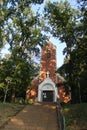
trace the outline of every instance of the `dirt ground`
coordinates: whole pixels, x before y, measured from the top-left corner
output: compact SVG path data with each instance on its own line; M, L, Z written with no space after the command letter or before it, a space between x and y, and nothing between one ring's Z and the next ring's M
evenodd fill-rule
M4 126L0 128L2 130L21 130L19 129L24 130L59 130L57 115L56 110L56 104L52 103L48 103L49 102L45 103L35 103L32 105L27 105L18 113L17 114L17 115L11 118L7 123L3 125ZM10 114L10 118L12 116L11 112L14 110L11 110ZM5 112L8 113L8 111ZM16 108L17 110L17 105Z

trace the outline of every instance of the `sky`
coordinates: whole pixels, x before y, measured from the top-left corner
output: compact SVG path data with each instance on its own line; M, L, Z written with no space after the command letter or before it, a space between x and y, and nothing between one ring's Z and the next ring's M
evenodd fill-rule
M50 40L55 46L56 44L57 49L56 47L56 52L57 64L57 69L58 67L59 69L60 65L61 67L64 62L64 57L66 56L63 55L63 51L66 46L65 43L61 43L58 39L54 38L51 36L50 35ZM39 4L36 8L35 6L33 7L34 9L35 10L40 7L40 10L42 10L44 6L44 5L47 1L56 2L62 1L60 0L44 0L44 4L42 4L42 6L39 6ZM76 8L77 7L76 2L76 0L68 0L73 8ZM63 1L65 1L65 0L61 0Z
M57 63L57 67L58 69L61 65L62 67L63 62L64 64L64 59L63 50L66 46L65 43L61 43L58 39L56 39L51 36L50 35L50 40L55 46L56 44L57 49L56 47L56 53ZM6 45L4 49L2 50L1 54L4 55L5 53L9 53L8 49L9 47L9 45ZM72 7L74 7L75 9L76 5L76 0L67 0L71 3ZM43 5L41 7L40 5L41 10L42 9L44 5L47 0L45 0ZM50 0L51 2L56 1L54 2L58 1L58 2L61 0ZM38 8L40 8L38 7L40 6L34 7L35 11L37 7ZM65 0L63 0L63 1L64 1ZM35 4L35 6L36 6L36 5Z
M66 46L66 44L64 43L62 43L57 39L51 37L50 40L55 46L56 44L56 55L57 63L57 67L58 69L61 65L62 67L63 62L64 64L64 59L63 50Z
M65 43L61 43L58 39L54 38L51 36L50 35L50 40L55 46L56 44L57 49L56 47L56 52L57 64L57 69L58 67L59 69L60 65L61 67L64 62L64 57L66 56L63 55L63 51L66 46L66 44ZM77 7L76 2L76 0L68 0L73 8L76 8ZM62 1L60 0L44 0L44 4L43 3L42 8L40 5L41 10L43 8L45 3L48 1L54 2L58 1L56 2ZM65 0L61 0L63 1L65 1ZM35 6L34 8L36 9Z

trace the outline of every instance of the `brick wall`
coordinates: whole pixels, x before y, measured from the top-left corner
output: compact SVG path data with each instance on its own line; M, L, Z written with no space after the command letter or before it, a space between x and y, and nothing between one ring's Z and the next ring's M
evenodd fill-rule
M41 54L41 58L40 71L40 79L41 83L46 77L46 74L48 70L50 74L49 73L49 77L54 81L52 82L56 82L56 73L55 75L56 67L56 47L52 44L48 43L47 45L43 47Z

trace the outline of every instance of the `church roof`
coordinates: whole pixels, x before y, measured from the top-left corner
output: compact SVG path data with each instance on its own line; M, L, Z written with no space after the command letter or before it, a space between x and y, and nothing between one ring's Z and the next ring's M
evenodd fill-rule
M55 75L59 77L58 78L62 80L64 83L66 81L63 76L62 76L58 73Z

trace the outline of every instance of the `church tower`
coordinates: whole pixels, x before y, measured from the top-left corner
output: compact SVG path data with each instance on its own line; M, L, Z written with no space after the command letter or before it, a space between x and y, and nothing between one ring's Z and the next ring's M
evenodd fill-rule
M57 100L57 93L58 91L56 85L56 72L55 74L56 70L56 47L57 46L53 45L49 40L44 46L42 49L41 56L40 71L39 79L38 94L38 101L42 102L43 101L49 101L56 102Z
M40 82L42 82L45 78L50 77L54 83L55 81L56 83L56 73L55 75L56 69L56 46L54 45L49 41L48 41L47 45L44 46L41 53L41 57L40 70Z

